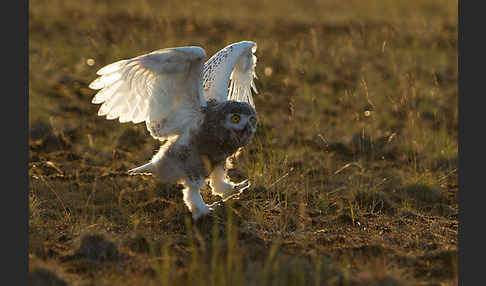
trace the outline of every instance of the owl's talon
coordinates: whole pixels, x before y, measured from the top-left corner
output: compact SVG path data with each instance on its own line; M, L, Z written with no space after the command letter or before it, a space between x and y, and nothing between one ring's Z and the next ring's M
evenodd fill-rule
M239 195L240 194L249 188L251 185L250 181L246 180L236 185L235 186L235 190L239 191Z
M243 188L246 189L249 185L250 184L248 180L245 180L239 183L234 185L233 188L234 190L239 191L243 189Z
M208 207L210 211L214 211L219 208L223 206L223 203L219 202L215 202L209 205L208 206Z
M235 191L235 192L225 197L223 197L222 201L224 202L230 199L234 198L238 198L243 192L249 188L251 184L250 183L248 180L246 180L242 182L233 186L233 188Z

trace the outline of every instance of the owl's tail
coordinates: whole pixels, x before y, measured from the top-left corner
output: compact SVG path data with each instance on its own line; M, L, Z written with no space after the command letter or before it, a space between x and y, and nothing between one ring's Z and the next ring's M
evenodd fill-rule
M132 174L137 173L141 173L152 168L153 164L150 162L148 163L143 165L136 168L135 168L128 170L128 173Z

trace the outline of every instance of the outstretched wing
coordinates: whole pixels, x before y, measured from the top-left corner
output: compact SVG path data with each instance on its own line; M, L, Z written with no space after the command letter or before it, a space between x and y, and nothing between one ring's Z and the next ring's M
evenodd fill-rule
M218 101L234 100L248 103L254 107L253 99L251 89L256 93L258 92L254 83L253 79L257 77L255 72L255 68L257 59L254 53L257 48L256 43L249 41L241 41L243 42L234 43L227 46L214 55L204 64L203 81L204 94L207 100L214 99Z
M206 101L203 94L202 83L202 73L203 61L206 57L205 51L199 47L178 47L158 50L151 53L130 59L118 61L102 68L96 74L101 75L88 86L91 88L100 90L93 98L92 103L101 104L98 115L111 119L119 118L119 122L128 122L139 123L145 121L148 129L153 137L162 140L174 135L181 135L191 129L198 128L202 118L201 106L206 106Z

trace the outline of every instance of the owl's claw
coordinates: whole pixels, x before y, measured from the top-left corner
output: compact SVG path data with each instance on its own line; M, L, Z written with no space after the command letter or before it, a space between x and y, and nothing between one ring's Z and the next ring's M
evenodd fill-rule
M250 182L247 180L246 180L242 182L234 185L233 188L235 192L235 193L232 194L222 199L223 203L224 202L232 198L236 198L251 186Z
M214 211L219 208L223 206L224 205L220 202L215 202L213 203L208 205L208 207L210 211Z
M240 183L236 184L234 187L235 190L239 192L240 195L243 191L244 191L249 188L251 184L250 183L248 180L245 180Z

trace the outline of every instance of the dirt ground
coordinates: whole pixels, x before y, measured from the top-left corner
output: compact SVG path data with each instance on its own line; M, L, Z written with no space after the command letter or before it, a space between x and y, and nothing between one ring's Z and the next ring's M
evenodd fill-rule
M285 285L457 285L458 200L457 101L457 1L290 1L286 4L273 1L220 2L85 1L81 3L58 1L48 5L40 1L29 1L29 278L32 285ZM90 103L95 91L88 88L98 69L107 64L166 47L199 45L211 56L228 43L250 39L258 44L256 109L261 121L253 142L245 148L230 176L235 183L247 178L252 182L250 190L195 223L183 202L180 186L167 184L147 175L129 176L126 171L149 161L161 143L151 138L144 124L121 123L96 116L99 106ZM205 188L202 193L207 203L219 200Z

